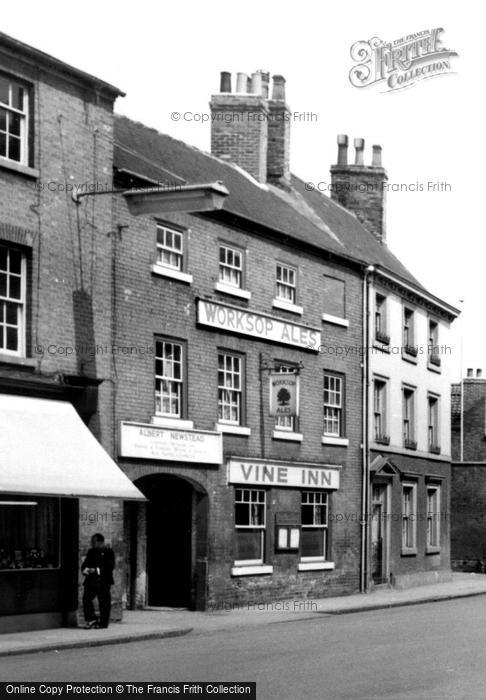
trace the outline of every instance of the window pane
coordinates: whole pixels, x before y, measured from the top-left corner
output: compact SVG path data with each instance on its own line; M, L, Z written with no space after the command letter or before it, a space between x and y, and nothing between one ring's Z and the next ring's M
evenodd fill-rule
M324 556L324 529L315 528L313 529L307 529L303 528L301 536L301 557L320 557Z
M20 161L21 159L21 150L20 145L21 143L19 138L10 135L8 142L8 156L11 160Z
M23 111L25 110L25 102L26 90L18 84L12 83L12 106L16 109Z
M236 530L236 560L262 560L262 530Z
M0 76L0 102L7 105L9 104L9 81L5 76Z

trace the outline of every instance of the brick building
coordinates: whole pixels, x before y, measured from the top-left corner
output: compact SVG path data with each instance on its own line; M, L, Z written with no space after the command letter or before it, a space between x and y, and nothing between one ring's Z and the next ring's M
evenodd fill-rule
M137 497L137 492L104 450L113 453L111 357L93 354L93 345L111 343L111 278L105 261L110 259L112 215L111 198L98 198L76 220L76 208L65 185L99 181L111 187L113 142L113 104L119 90L0 33L0 544L0 631L34 628L75 621L78 604L78 549L82 555L93 532L103 528L122 561L123 520L118 496ZM104 524L96 523L95 514L120 512L120 518ZM114 616L121 615L121 578L117 575ZM96 501L83 497L104 496Z
M418 551L402 552L402 478L408 477L420 499L410 507L421 507L429 478L443 487L443 503L448 503L448 445L444 431L441 456L432 456L421 433L419 450L406 451L395 430L388 450L363 437L363 417L377 366L364 348L374 341L365 328L375 288L390 290L390 324L401 323L399 310L393 308L394 293L417 309L417 339L425 328L431 310L448 326L456 312L428 293L388 250L384 236L384 187L366 197L340 202L344 182L365 178L382 184L386 178L376 146L372 166L363 166L361 140L357 144L356 164L348 167L344 137L339 137L338 165L332 167L337 202L310 190L289 171L290 123L283 78L258 72L249 77L240 73L233 93L230 73L221 75L221 92L211 98L211 156L122 116L115 119L115 182L119 188L141 187L180 188L194 182L221 181L230 193L219 211L131 218L126 199L115 198L115 221L124 228L117 256L117 344L130 345L135 337L156 355L118 358L117 419L121 423L120 465L150 500L127 516L127 539L130 543L128 597L131 606L177 604L198 607L298 596L322 596L353 592L384 581L402 586L430 580L449 570L448 531L442 527L439 552L426 558L424 534L417 529ZM301 415L293 420L269 416L269 383L277 370L299 374ZM385 482L388 501L380 507L373 503L374 522L393 522L387 568L377 575L376 549L383 545L371 521L368 503ZM427 358L410 372L417 383L429 375ZM389 409L401 406L400 388L394 387ZM197 440L207 441L212 457L203 460ZM430 380L431 387L447 381L445 369ZM280 339L273 330L285 323Z
M447 571L446 530L441 531L441 550L433 561L421 552L400 552L395 526L391 537L393 557L408 557L375 577L377 549L386 550L372 523L370 482L392 484L386 503L373 503L374 523L395 512L402 523L402 476L422 490L448 481L447 462L432 454L424 434L414 458L398 446L398 424L391 424L389 449L369 439L370 384L379 368L367 347L380 339L370 334L369 317L378 318L376 293L389 297L390 335L399 322L394 297L414 303L420 333L430 312L447 326L456 311L429 295L388 249L384 235L384 192L343 200L348 183L364 175L379 183L386 178L376 146L372 166L363 166L360 141L354 166L348 166L342 136L337 165L331 170L336 192L330 200L290 173L290 111L285 101L285 79L261 72L239 75L234 93L229 73L222 73L221 92L211 97L211 155L112 112L119 90L2 35L2 74L9 89L0 96L0 108L8 113L0 165L0 185L6 193L0 203L0 243L15 252L0 272L24 278L25 306L7 296L2 302L15 303L24 343L1 351L1 390L11 414L11 396L29 397L76 408L77 427L84 422L147 500L129 482L112 489L100 470L87 486L73 488L74 468L68 469L65 491L26 495L4 478L5 501L60 497L72 526L63 551L76 552L84 550L91 533L102 529L117 552L115 618L125 602L132 607L182 605L203 610L209 606L343 594L367 589L371 579L407 585L428 569ZM11 594L2 611L4 626L11 612L29 614L30 625L76 615L76 555L46 573L57 578L49 588L38 579L46 571L0 571L0 585ZM71 443L65 414L58 421L48 402L36 412L52 415L50 447ZM18 589L58 591L47 600L14 599ZM394 382L386 404L394 417L401 398ZM18 84L30 98L28 113L18 107ZM16 430L25 430L26 403L19 406ZM83 184L73 199L65 183ZM12 543L4 562L19 559ZM84 442L71 451L83 462ZM34 434L42 448L44 437L41 423ZM4 316L6 345L13 324ZM70 590L69 604L59 599L60 590ZM69 461L64 452L52 462ZM438 372L434 387L447 376Z
M484 514L486 506L486 382L481 369L468 369L466 377L459 383L451 385L452 474L451 481L451 556L453 568L457 570L485 572L486 568L486 528L484 522Z

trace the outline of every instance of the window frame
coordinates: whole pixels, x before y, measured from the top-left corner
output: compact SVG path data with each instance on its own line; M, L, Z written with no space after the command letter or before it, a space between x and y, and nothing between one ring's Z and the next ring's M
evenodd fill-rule
M246 355L230 350L219 348L217 351L217 424L228 426L246 426ZM220 386L219 379L220 370L226 372L226 368L220 369L219 364L220 356L227 357L238 360L240 364L239 374L240 380L240 388L236 389ZM233 421L220 417L220 406L228 405L231 407L232 404L221 404L220 399L220 391L226 390L239 392L239 414L238 421Z
M155 346L154 367L154 416L169 420L179 421L184 420L187 416L187 341L167 336L155 336L154 342ZM156 366L157 360L165 360L157 355L157 343L169 344L180 347L181 356L180 357L180 366L181 376L180 381L169 376L157 375ZM180 386L179 395L179 415L165 413L157 411L157 378L171 382L175 382Z
M301 490L301 541L300 545L301 551L300 561L303 563L321 562L325 562L329 561L329 549L330 535L329 520L330 492L321 490ZM306 530L322 530L322 555L316 556L302 556L303 534ZM313 524L304 524L302 517L304 507L313 505ZM315 523L316 515L316 507L325 507L325 523ZM304 503L304 495L320 498L325 497L325 503Z
M267 515L267 490L253 486L236 485L234 491L234 521L235 543L235 552L236 550L236 539L238 535L238 531L250 531L261 530L260 541L260 545L261 557L257 559L250 559L242 560L234 558L234 566L239 567L260 565L264 565L266 551L265 547L266 543ZM252 503L262 503L263 523L256 525L251 523L248 525L242 525L237 523L237 504L248 504L250 511L249 521L252 518L251 509ZM263 501L252 501L251 498L247 501L237 501L238 490L243 493L247 490L250 494L255 493L263 493Z
M427 354L428 368L440 373L441 363L441 359L438 353L434 352L434 348L439 348L440 322L435 318L428 315L427 322Z
M441 447L440 416L440 395L428 391L427 398L427 451L436 454L440 454ZM431 427L432 429L432 435L435 431L435 443L431 438ZM435 426L431 421L431 417L435 416ZM434 406L434 412L431 414L431 409L432 401Z
M225 241L218 241L218 274L217 283L231 289L242 290L246 290L246 262L245 249ZM241 264L240 268L221 261L221 251L222 249L236 253L240 256ZM240 276L238 285L221 278L222 269L239 270Z
M0 296L0 303L11 304L17 305L18 327L18 349L16 350L0 347L0 355L7 355L11 357L26 358L27 328L27 315L28 311L27 304L27 256L25 251L19 246L12 245L7 241L0 240L0 247L6 248L7 252L7 269L5 272L8 280L9 274L10 262L10 254L13 249L21 255L20 276L20 299L15 299L14 297ZM1 326L6 328L8 324L4 324L2 319ZM18 274L13 273L15 277Z
M372 398L373 402L373 437L375 442L382 444L389 444L390 440L388 433L389 421L388 412L389 396L388 398L389 386L389 379L379 376L373 376L373 394ZM382 390L381 394L382 400L382 409L378 413L376 400L377 396L377 386L380 385ZM380 415L380 426L381 432L377 434L377 415Z
M346 389L345 374L324 369L323 372L323 437L336 438L345 438L346 434L346 424L345 420L346 402ZM340 381L340 388L339 392L340 396L340 406L325 401L325 393L331 391L330 388L326 389L326 379L332 379ZM338 411L339 433L332 432L326 432L325 428L326 424L326 420L334 420L332 419L326 419L326 408L333 409ZM333 395L337 393L336 390L332 390Z
M289 264L277 260L275 264L275 300L286 303L287 304L296 306L298 303L298 268ZM294 276L294 283L286 282L278 279L278 272L280 267L282 271L287 271L287 276L292 272ZM289 299L279 294L279 287L287 288L293 291L293 298Z
M156 224L156 252L154 265L158 268L174 273L183 273L186 271L187 263L187 230L177 227L177 226L157 219ZM179 251L175 248L159 243L159 230L180 236L181 242L181 247ZM158 259L161 250L180 257L180 265L178 267L164 263Z
M20 133L19 137L20 145L20 159L18 160L11 158L6 155L0 155L0 163L13 164L19 166L30 167L30 153L31 149L30 145L31 139L32 119L31 110L32 112L31 97L32 85L17 76L4 71L0 71L0 78L6 79L9 84L9 102L11 99L12 85L16 84L24 90L24 101L23 110L20 110L9 103L0 102L0 108L5 110L9 114L13 113L20 116ZM5 133L6 143L8 149L8 137L9 131L1 132Z
M417 554L417 495L418 485L416 481L402 481L401 506L401 521L402 525L401 536L401 547L402 555L413 555ZM405 491L411 491L411 507L409 511L405 507ZM409 540L408 535L411 534L412 545L408 544ZM406 527L407 538L404 537L405 532L403 527Z
M381 292L375 290L374 305L374 341L386 346L390 344L390 338L388 334L388 297ZM378 319L380 319L379 324Z
M441 484L428 482L426 484L426 500L427 508L426 515L427 519L426 524L426 553L436 553L440 551L441 543L441 501L442 497L441 490ZM429 496L430 492L434 492L435 496L435 509L432 511L429 510ZM431 537L431 533L433 533L433 538Z
M416 449L417 445L416 440L416 387L405 384L402 387L402 432L403 446L408 449ZM406 408L410 408L411 415L406 416ZM407 398L411 398L411 406L408 405ZM407 437L405 425L408 424L408 435Z

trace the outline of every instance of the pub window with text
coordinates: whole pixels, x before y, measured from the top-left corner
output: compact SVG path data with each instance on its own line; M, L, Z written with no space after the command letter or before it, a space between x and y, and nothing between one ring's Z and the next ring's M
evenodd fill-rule
M262 489L251 489L235 488L235 517L236 539L235 563L239 565L262 564L264 559L264 541L266 522L266 492Z

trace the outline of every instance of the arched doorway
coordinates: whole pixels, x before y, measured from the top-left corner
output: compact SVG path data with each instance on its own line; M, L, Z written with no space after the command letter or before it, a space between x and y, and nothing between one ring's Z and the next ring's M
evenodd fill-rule
M148 500L146 504L145 532L139 527L137 539L139 547L145 550L144 562L137 556L138 566L144 566L146 587L145 594L145 605L151 607L183 607L195 609L205 609L207 556L207 518L208 498L206 493L198 484L178 476L157 474L140 478L136 483Z

